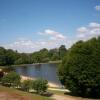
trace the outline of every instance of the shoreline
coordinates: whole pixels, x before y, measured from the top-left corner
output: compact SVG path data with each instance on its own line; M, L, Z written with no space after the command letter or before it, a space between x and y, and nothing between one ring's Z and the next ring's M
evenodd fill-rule
M33 78L28 76L22 75L20 75L21 79L21 83L22 82L25 80L34 80L38 78ZM48 86L51 88L61 88L61 85L58 85L52 82L49 82L48 80ZM1 67L0 70L1 71L2 71ZM6 74L7 74L7 73L6 72Z
M62 62L61 60L57 61L51 61L44 63L38 63L26 64L15 65L11 65L12 67L16 66L15 67L17 66L22 67L28 65L35 65L48 64L58 64Z
M46 64L51 64L55 63L53 64L62 63L60 61L56 61L56 62L43 63L39 63L29 64L15 65L10 66L13 67L22 67L30 65L29 67L33 65ZM63 87L59 84L58 84L48 81L48 86L51 87L56 88L60 88ZM20 74L21 80L22 83L24 80L28 80L29 79L34 80L38 78L33 78L29 76L21 75ZM0 66L0 69L2 72L3 68L7 68L7 66ZM8 66L8 68L9 68L9 67Z
M63 61L59 60L57 61L51 61L44 63L38 63L26 64L13 65L7 66L9 65L1 66L0 65L0 69L6 68L10 68L13 67L11 68L16 67L22 67L30 65L30 66L33 65L34 66L35 65L48 64L59 64Z
M21 83L22 82L25 80L34 80L38 78L33 78L28 76L20 75L21 79ZM61 88L61 86L56 84L52 82L48 82L48 86L51 88Z

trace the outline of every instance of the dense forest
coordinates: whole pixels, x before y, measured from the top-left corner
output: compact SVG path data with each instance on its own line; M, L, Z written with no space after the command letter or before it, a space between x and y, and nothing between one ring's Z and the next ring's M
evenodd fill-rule
M58 48L53 49L47 50L49 49L44 48L39 51L31 53L18 53L18 52L11 49L6 49L2 47L0 47L0 66L10 65L25 64L39 63L43 63L47 62L54 61L62 60L63 56L66 54L67 50L65 47L65 45L62 45Z

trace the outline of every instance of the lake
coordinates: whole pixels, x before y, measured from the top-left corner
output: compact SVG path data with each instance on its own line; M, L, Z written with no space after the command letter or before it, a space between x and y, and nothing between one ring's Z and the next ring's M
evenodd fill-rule
M26 65L22 67L17 66L19 67L15 67L15 71L20 74L26 76L34 78L40 78L48 80L48 82L56 85L57 86L61 87L61 84L57 76L57 64L35 64L37 65L33 64L28 64L30 65Z

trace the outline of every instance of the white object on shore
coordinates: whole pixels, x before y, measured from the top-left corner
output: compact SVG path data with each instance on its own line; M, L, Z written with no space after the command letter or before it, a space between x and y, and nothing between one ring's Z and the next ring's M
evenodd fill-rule
M1 72L3 70L1 69L0 69Z
M55 88L48 88L48 90L52 90L59 91L70 92L68 89L63 89L57 88L59 89Z

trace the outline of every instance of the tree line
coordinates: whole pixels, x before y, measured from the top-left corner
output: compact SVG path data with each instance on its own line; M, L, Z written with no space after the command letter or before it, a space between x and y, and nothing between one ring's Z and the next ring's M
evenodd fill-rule
M47 62L52 61L62 60L63 56L66 54L67 50L65 46L66 45L62 45L58 48L53 49L47 50L49 49L44 48L39 51L38 51L31 53L20 53L11 49L6 49L2 47L0 47L0 66L2 66L9 65L7 66L11 65L24 64L26 64L39 63L43 63Z

